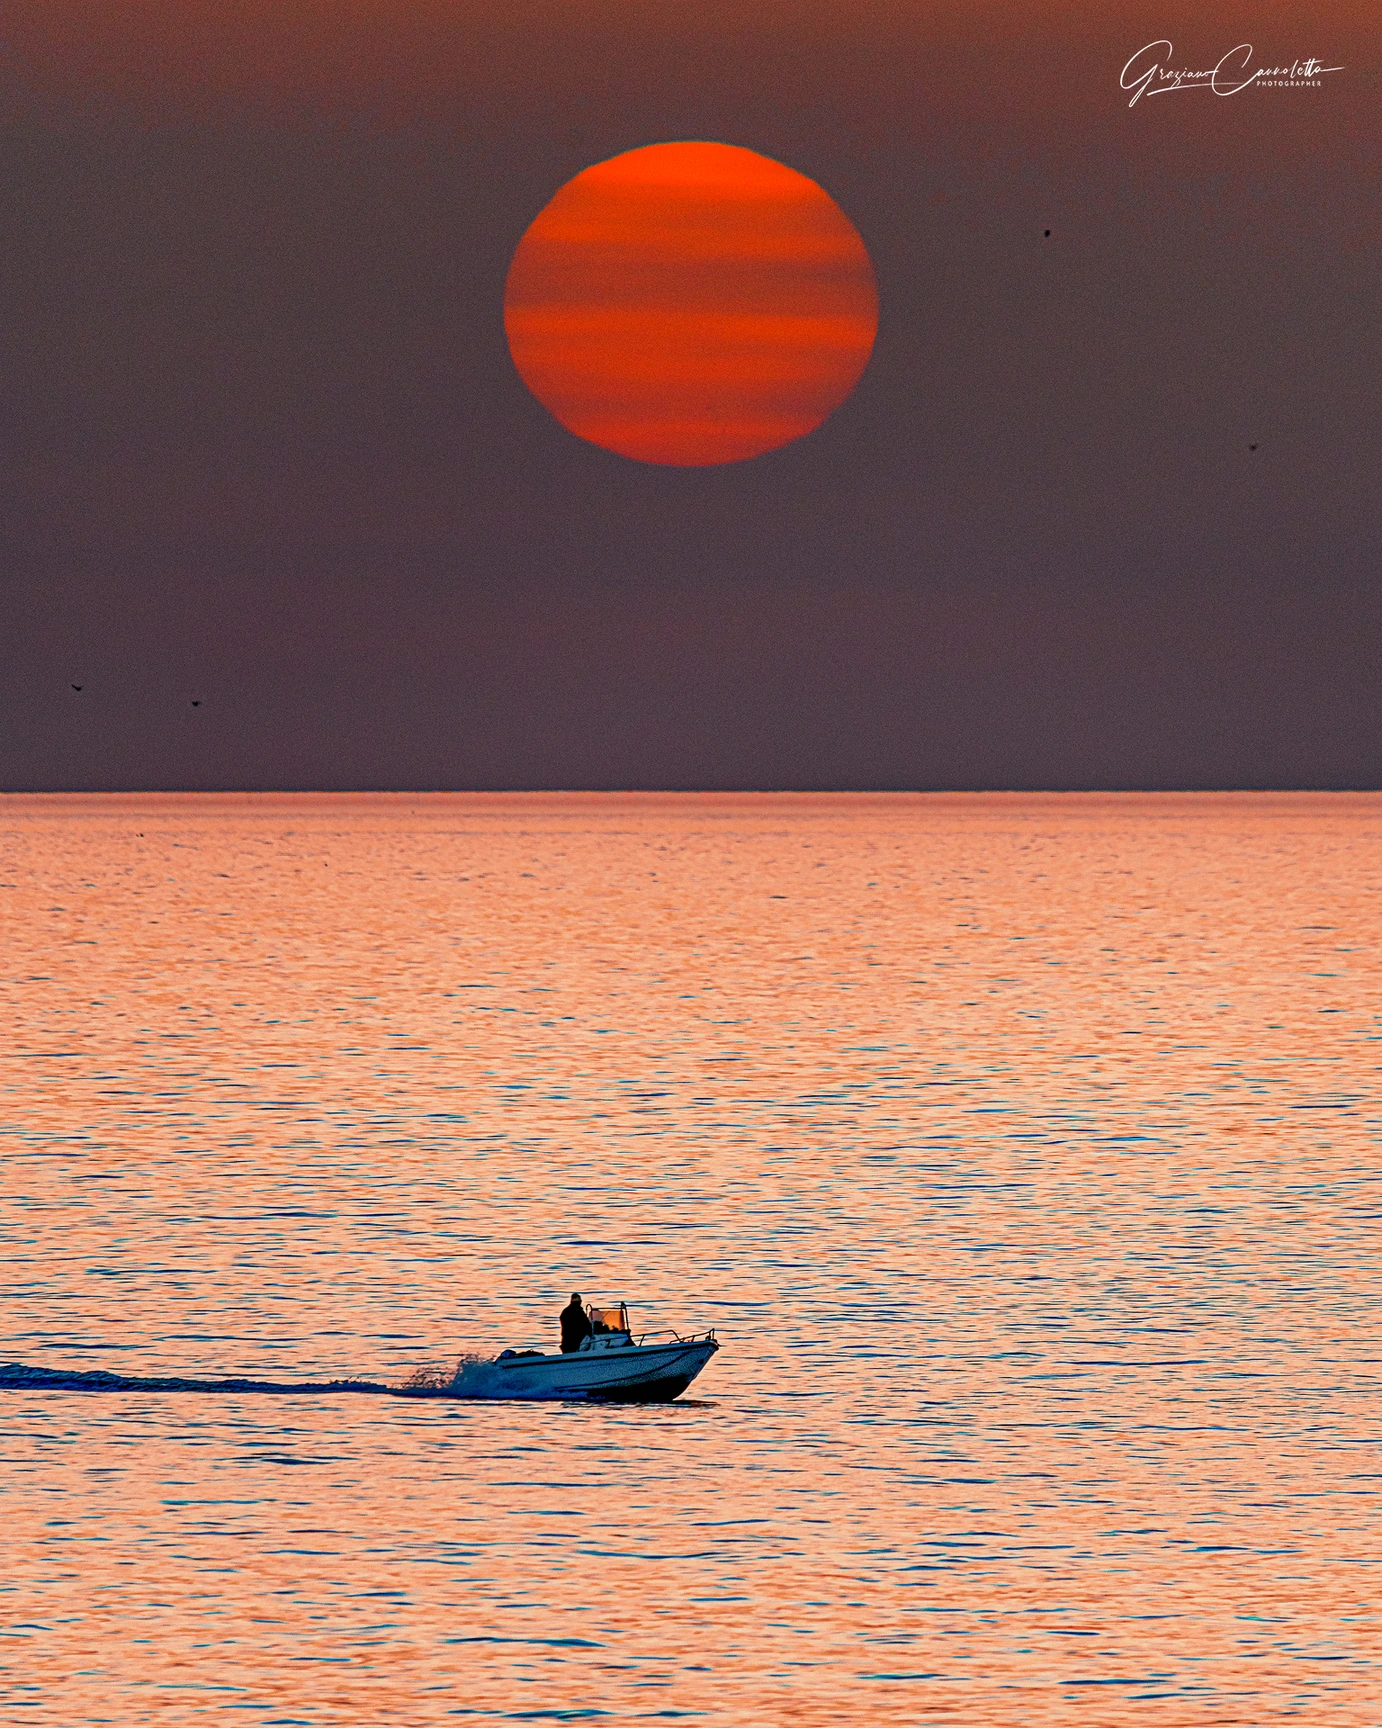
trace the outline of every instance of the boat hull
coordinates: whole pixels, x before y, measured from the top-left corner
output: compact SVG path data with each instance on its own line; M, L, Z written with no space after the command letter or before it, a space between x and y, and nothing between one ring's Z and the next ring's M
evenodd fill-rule
M698 1367L689 1372L665 1376L654 1379L587 1392L583 1396L593 1401L617 1403L652 1403L673 1401L686 1389L699 1371Z
M502 1373L502 1387L514 1397L578 1399L606 1402L669 1402L683 1393L719 1348L713 1337L659 1345L647 1345L555 1355L502 1357L494 1364Z

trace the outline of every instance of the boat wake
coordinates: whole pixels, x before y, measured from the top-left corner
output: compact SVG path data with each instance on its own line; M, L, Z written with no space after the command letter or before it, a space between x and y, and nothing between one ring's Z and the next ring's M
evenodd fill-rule
M0 1391L141 1392L185 1392L287 1396L320 1396L350 1394L410 1398L514 1398L514 1390L504 1386L491 1358L466 1356L453 1366L422 1368L398 1385L353 1377L348 1379L288 1381L243 1377L139 1376L100 1370L54 1369L17 1363L0 1365Z

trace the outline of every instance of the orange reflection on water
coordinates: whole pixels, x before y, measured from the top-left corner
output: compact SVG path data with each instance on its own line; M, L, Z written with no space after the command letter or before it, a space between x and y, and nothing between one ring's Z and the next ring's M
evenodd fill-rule
M153 1393L3 1392L7 1687L28 1721L406 1723L583 1711L626 1722L673 1710L714 1722L1376 1722L1377 1110L1379 798L1244 797L846 797L12 798L0 799L6 1360L137 1373L402 1376L422 1360L551 1339L569 1290L629 1300L641 1325L715 1323L726 1343L685 1405L649 1410Z

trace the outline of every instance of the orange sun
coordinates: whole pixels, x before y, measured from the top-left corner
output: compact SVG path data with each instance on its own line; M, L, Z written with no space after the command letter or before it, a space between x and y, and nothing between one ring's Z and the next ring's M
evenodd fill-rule
M561 188L524 234L510 265L504 299L505 329L515 366L529 388L563 426L592 443L644 462L695 467L741 460L777 448L811 431L849 396L869 359L877 327L878 299L871 261L857 231L835 202L811 178L748 149L708 142L682 142L634 149L582 171Z

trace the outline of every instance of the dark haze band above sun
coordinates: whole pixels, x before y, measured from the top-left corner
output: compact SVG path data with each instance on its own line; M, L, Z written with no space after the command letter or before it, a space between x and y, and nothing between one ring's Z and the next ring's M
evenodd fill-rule
M504 293L505 327L514 363L531 391L564 427L590 442L641 461L678 466L714 465L759 455L811 432L849 396L867 364L877 328L878 298L871 261L856 228L826 192L806 175L743 147L698 141L658 144L629 151L584 170L562 188L529 227L513 256Z

